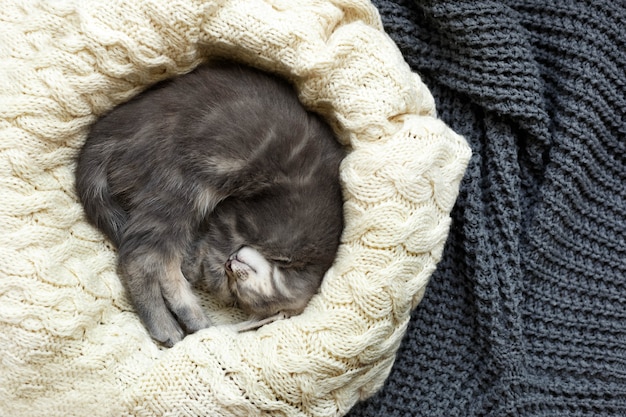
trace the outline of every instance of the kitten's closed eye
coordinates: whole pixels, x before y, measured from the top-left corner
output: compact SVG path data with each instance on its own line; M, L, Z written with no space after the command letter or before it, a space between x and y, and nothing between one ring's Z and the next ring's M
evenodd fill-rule
M270 260L276 265L279 267L284 268L288 268L293 267L295 263L294 262L291 258L287 257L282 257L272 256Z
M292 259L289 257L276 256L272 256L271 259L273 261L277 263L288 264L292 262Z

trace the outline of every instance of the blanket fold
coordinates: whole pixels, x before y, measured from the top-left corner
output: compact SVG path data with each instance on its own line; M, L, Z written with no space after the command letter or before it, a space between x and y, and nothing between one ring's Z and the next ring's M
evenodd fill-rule
M469 140L473 154L461 187L444 256L409 327L390 378L382 391L369 401L357 406L350 416L447 416L451 415L484 416L623 416L626 412L626 365L623 346L626 335L626 192L626 123L626 33L618 22L626 20L626 8L622 2L572 1L556 4L534 0L495 2L376 0L385 28L433 94L440 117Z

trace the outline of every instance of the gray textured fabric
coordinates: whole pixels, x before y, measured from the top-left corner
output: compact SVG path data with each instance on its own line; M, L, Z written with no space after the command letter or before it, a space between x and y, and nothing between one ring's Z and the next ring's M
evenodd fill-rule
M377 395L354 408L349 416L626 416L626 405L626 5L624 1L554 2L535 0L509 2L393 1L375 0L388 33L396 41L411 66L422 75L436 99L440 117L468 139L474 151L453 216L454 222L443 259L413 317L389 381Z

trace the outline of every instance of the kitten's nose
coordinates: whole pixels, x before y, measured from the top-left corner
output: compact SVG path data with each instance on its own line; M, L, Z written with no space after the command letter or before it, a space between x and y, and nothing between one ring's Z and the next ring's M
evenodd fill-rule
M224 267L227 272L233 272L232 265L233 261L237 261L238 260L237 255L239 251L241 248L238 249L238 250L234 252L229 256L227 261L225 262Z

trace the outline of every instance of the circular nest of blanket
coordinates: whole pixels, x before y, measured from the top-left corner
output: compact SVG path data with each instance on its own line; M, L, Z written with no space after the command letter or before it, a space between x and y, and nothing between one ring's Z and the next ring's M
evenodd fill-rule
M116 415L234 415L327 416L345 414L355 402L374 393L388 375L407 323L441 255L450 222L449 217L470 152L464 140L436 118L432 96L383 31L377 12L369 2L266 0L186 1L180 0L15 2L8 0L0 12L0 95L0 192L2 207L0 326L2 352L0 398L4 415ZM282 75L293 83L304 105L322 115L333 127L339 140L351 150L340 169L344 196L345 228L339 253L320 290L302 314L247 333L237 333L222 325L190 335L170 350L159 348L151 339L132 310L115 270L116 256L101 234L87 223L74 190L74 162L90 125L98 116L159 80L187 72L209 57L226 57ZM238 318L236 312L217 309L211 319L225 324Z

